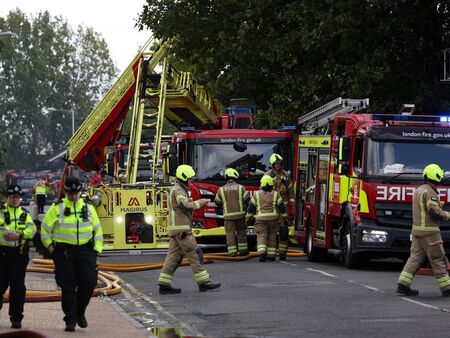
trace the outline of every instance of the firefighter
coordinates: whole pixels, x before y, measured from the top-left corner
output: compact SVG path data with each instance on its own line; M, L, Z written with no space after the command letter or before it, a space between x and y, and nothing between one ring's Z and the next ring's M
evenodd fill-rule
M412 210L413 215L412 240L410 252L410 256L399 277L398 282L397 293L408 296L415 296L419 294L418 290L410 289L414 275L427 257L443 297L450 297L450 279L447 270L447 261L439 226L440 221L450 220L450 213L443 210L443 203L440 202L439 195L436 185L441 181L444 176L443 170L436 164L431 164L426 166L423 172L425 183L415 190L413 195Z
M294 193L292 183L287 172L283 170L282 166L283 162L282 156L274 152L270 157L269 161L271 166L270 170L265 173L270 176L274 179L274 190L280 194L287 211L289 202L293 207L295 204ZM286 254L288 249L289 235L289 226L290 222L288 218L280 218L279 245L279 252L280 260L286 260Z
M65 315L64 319L66 326L64 331L74 331L77 323L82 328L86 328L88 323L85 317L85 311L88 305L94 289L97 284L97 278L96 257L102 252L103 236L99 220L94 206L88 201L80 198L82 185L77 177L67 177L63 186L66 196L53 204L45 215L41 225L41 238L44 245L48 250L53 259L55 266L55 279L62 292L62 309Z
M223 215L225 226L227 246L229 256L235 257L239 253L242 257L249 254L247 241L245 215L247 206L249 199L248 193L243 185L238 184L236 181L239 177L238 171L232 168L228 168L225 172L225 177L228 181L224 186L219 188L215 198L215 203L218 205L223 205Z
M6 204L0 206L0 310L2 307L2 302L3 296L9 285L9 301L10 305L9 310L9 314L11 322L11 328L20 329L23 314L26 290L25 281L25 276L27 267L29 260L29 250L28 241L33 238L36 228L31 217L26 210L20 207L21 199L23 192L20 186L16 185L11 185L7 187L7 193Z
M44 209L46 201L47 193L49 186L49 185L45 176L43 176L37 180L34 187L35 191L36 201L38 208L38 213L40 214L44 213Z
M249 223L254 217L255 221L255 229L257 236L257 249L259 256L259 261L263 263L266 259L270 261L275 261L277 236L280 226L280 219L282 217L285 222L288 216L285 205L279 193L274 190L274 181L272 177L266 175L261 178L261 189L254 194L247 208L246 222Z
M169 235L169 247L161 273L158 281L160 294L177 294L181 292L181 289L172 287L172 281L174 272L182 255L188 259L200 292L216 289L220 287L221 283L211 283L209 277L210 277L200 260L197 248L197 244L191 230L192 222L192 211L201 208L211 200L203 199L193 201L190 195L189 184L196 174L191 166L187 165L179 165L176 171L176 183L171 191L169 199L169 223L168 227Z

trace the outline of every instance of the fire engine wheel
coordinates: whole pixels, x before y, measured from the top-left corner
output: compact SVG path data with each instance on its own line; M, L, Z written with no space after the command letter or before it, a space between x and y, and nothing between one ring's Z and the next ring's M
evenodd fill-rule
M307 224L307 235L305 249L308 261L321 261L325 260L326 255L326 251L324 249L320 248L314 247L313 242L312 227L311 220L309 220Z
M343 264L346 268L352 269L359 268L362 262L362 258L359 254L353 253L353 241L351 233L351 226L347 223L345 234L342 239L341 243L341 252L342 252L341 256Z

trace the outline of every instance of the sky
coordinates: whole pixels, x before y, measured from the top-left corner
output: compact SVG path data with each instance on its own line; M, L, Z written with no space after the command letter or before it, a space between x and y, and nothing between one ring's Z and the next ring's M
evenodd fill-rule
M134 26L139 14L142 10L145 0L110 1L104 0L55 0L0 0L0 16L6 17L9 11L14 10L18 8L28 15L35 15L40 12L47 10L51 16L62 16L66 18L70 26L75 30L81 24L88 27L92 27L96 31L101 34L109 46L111 58L116 64L121 73L133 59L140 47L147 41L151 34L149 30L140 32Z

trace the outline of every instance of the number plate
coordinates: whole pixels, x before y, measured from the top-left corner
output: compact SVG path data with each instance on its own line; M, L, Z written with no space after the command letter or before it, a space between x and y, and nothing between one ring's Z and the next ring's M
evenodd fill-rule
M246 235L256 235L255 229L253 228L247 228L246 231Z

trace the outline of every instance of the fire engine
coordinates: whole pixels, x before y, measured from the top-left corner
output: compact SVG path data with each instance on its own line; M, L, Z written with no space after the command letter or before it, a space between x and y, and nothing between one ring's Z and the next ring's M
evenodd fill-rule
M450 119L444 116L432 116L416 115L414 105L404 105L398 114L369 114L364 112L369 104L369 100L345 99L339 98L299 118L301 133L295 140L296 157L295 181L297 186L296 199L295 235L298 241L303 244L309 260L323 260L327 253L340 255L345 266L349 268L359 267L368 259L376 257L406 257L409 253L412 222L412 195L415 189L423 183L422 171L427 164L436 163L445 168L450 168L448 153L450 149ZM449 203L450 173L448 170L438 190L442 201ZM441 227L444 243L450 243L450 222L443 222ZM445 244L446 251L450 252L450 247Z
M177 166L184 163L192 165L197 172L198 181L191 185L192 198L208 197L212 200L219 184L226 183L220 174L229 166L234 166L243 173L245 184L249 190L255 190L259 184L259 179L267 168L270 155L275 151L280 152L286 159L286 167L291 156L290 146L293 137L291 132L273 130L259 131L252 127L257 108L244 99L234 100L230 108L225 110L220 102L211 97L202 85L197 82L190 73L177 70L167 59L166 44L150 39L100 102L89 115L67 144L67 161L85 171L104 169L112 181L89 187L88 193L97 209L104 233L104 250L136 250L168 248L167 219L167 197L172 184L171 178ZM212 202L205 209L194 215L195 236L224 236L220 213ZM168 122L180 129L170 138L162 135L163 125ZM126 119L130 127L128 131L125 127Z

